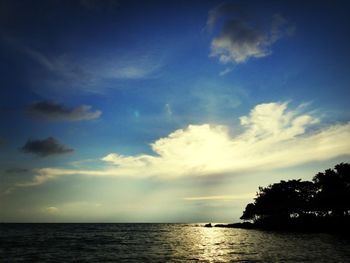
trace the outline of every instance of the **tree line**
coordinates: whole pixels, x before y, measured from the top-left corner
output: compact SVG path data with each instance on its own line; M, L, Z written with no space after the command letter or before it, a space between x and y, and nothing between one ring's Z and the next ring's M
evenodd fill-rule
M266 187L259 187L256 197L253 202L246 206L241 219L247 221L253 221L255 225L273 224L287 222L297 222L301 223L306 222L310 223L322 220L336 218L348 223L350 216L350 163L341 163L334 166L334 169L328 169L315 175L311 181L303 181L300 179L296 180L282 181L270 185Z

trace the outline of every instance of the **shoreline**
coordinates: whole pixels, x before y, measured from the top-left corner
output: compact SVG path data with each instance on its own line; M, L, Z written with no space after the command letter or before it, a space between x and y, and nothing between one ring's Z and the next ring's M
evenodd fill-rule
M267 225L262 224L247 222L237 222L239 223L220 224L216 224L212 225L211 223L204 225L204 227L233 228L245 229L252 230L272 231L283 232L289 232L312 233L343 233L350 234L350 222L341 222L343 223L335 222L332 224L324 224L317 222L309 222L306 224L300 224L300 222L289 222L289 224L265 224Z

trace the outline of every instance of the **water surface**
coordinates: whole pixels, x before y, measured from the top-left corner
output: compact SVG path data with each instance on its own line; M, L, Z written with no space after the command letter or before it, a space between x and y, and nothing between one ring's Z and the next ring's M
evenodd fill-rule
M283 233L227 228L207 228L194 224L0 224L0 262L349 262L350 254L350 239L346 236L330 234L321 234Z

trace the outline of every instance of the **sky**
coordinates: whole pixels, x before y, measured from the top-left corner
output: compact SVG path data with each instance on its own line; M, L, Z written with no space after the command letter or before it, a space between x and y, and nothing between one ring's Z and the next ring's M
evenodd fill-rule
M350 28L350 3L346 1L162 1L85 0L13 1L1 0L0 5L0 222L237 222L246 204L253 201L258 187L289 179L311 180L314 175L341 162L350 162Z

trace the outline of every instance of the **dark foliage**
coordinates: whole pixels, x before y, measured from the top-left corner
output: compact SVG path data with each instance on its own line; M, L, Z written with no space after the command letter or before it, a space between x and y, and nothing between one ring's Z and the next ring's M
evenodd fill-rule
M242 220L252 220L256 226L270 226L276 228L276 226L289 227L312 227L316 225L323 227L330 223L349 222L350 200L350 164L346 163L340 163L333 169L329 169L324 172L320 172L314 177L312 182L308 181L295 180L283 181L264 187L260 187L254 202L247 205L241 217Z

